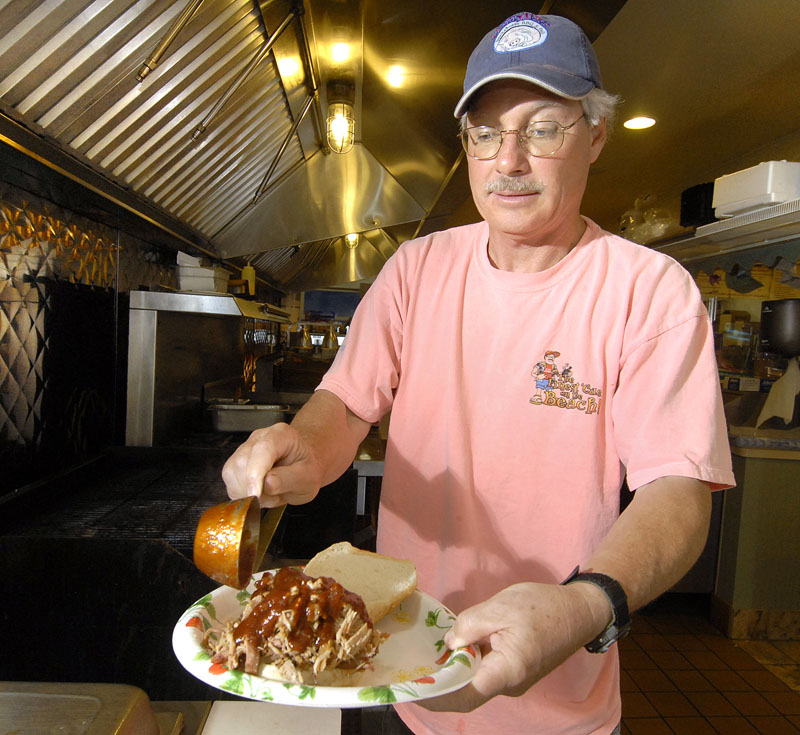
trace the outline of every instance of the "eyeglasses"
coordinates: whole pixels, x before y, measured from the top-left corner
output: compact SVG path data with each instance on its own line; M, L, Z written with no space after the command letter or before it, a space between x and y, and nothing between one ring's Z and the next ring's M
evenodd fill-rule
M519 145L529 154L536 157L546 157L554 154L563 146L566 132L586 117L584 114L572 123L566 126L554 121L531 121L524 130L501 130L488 126L469 127L459 134L465 153L476 160L490 160L498 155L506 134L516 134Z

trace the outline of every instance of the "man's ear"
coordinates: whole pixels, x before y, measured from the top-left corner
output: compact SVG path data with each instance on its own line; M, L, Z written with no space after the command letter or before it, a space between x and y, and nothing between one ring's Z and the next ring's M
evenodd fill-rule
M606 119L604 116L598 124L591 127L591 133L592 137L590 159L590 163L594 163L599 156L605 144L607 136L607 124Z

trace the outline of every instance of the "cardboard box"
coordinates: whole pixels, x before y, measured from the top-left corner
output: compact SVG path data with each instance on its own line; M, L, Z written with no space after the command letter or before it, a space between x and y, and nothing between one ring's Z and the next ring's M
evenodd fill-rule
M178 265L178 280L180 289L186 291L227 293L230 274L222 268L216 267L200 267L185 265Z
M720 375L721 390L740 392L753 392L768 393L775 380L751 376L737 375Z

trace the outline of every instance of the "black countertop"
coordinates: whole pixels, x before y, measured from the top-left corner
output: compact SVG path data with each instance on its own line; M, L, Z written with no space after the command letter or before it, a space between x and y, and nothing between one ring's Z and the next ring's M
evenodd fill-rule
M184 445L161 448L116 447L81 469L0 499L0 575L4 592L0 615L0 680L127 683L142 688L153 701L236 699L195 679L183 670L172 652L171 639L174 623L191 604L218 586L193 566L192 549L196 525L205 508L228 499L220 474L224 463L246 434L195 436ZM264 563L306 559L335 540L352 539L355 531L356 472L351 471L310 504L287 508Z
M233 449L219 446L160 449L115 449L72 473L3 498L0 508L0 577L3 581L4 603L0 608L0 680L18 681L127 683L142 688L152 700L207 700L232 698L188 676L172 653L171 634L176 621L189 605L217 586L197 570L191 559L194 529L204 508L226 498L219 471Z

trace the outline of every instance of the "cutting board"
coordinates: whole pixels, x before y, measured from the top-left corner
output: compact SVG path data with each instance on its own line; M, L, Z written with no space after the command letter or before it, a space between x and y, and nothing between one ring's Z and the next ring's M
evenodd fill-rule
M212 706L206 723L202 731L202 735L269 735L341 735L341 710L336 708L304 707L255 702L215 701Z

